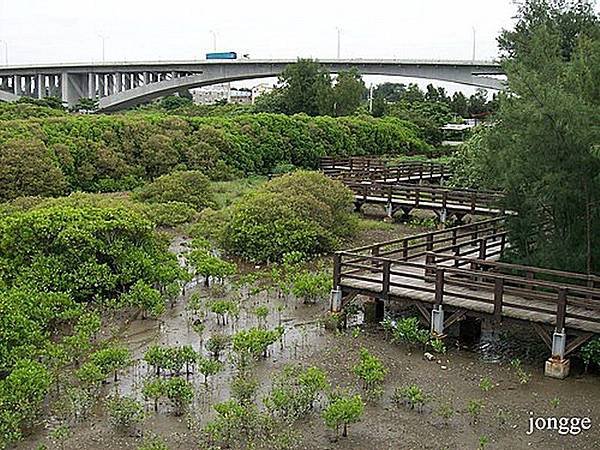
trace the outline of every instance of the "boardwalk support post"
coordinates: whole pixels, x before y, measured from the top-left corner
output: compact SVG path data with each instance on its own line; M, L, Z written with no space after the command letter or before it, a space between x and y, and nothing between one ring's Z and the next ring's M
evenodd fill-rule
M334 289L331 291L330 304L330 312L340 312L342 308L342 290L338 288L339 289Z
M544 375L552 378L563 379L569 375L570 367L570 359L565 358L566 352L566 342L567 338L566 333L555 331L552 337L552 357L546 361Z
M442 305L434 305L431 314L431 332L433 336L442 337L444 334L444 313Z
M386 205L386 214L389 219L393 218L394 211L392 202L388 202Z
M342 304L343 294L342 290L340 286L341 276L341 271L342 257L341 253L335 253L333 258L334 266L334 273L333 288L331 292L330 303L330 312L340 312L342 309Z
M552 356L546 361L544 374L549 377L560 379L564 379L569 375L570 367L570 360L566 358L566 345L567 337L564 327L565 327L567 296L567 288L560 288L558 292L557 307L557 312L556 327L552 337Z
M432 335L440 337L444 335L444 313L442 305L444 293L444 269L438 267L435 271L436 280L435 293L435 304L433 307L431 315L431 331Z

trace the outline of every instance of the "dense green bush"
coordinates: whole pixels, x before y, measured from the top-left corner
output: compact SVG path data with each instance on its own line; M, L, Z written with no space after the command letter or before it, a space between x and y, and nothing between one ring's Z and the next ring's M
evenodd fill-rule
M11 139L0 145L0 201L11 199L18 196L35 195L42 195L49 196L63 194L67 188L66 180L53 153L47 149L42 141L35 139Z
M376 119L368 117L309 117L304 115L252 114L223 117L189 117L138 112L111 116L93 115L68 115L42 119L14 120L0 120L0 150L13 140L9 147L36 147L24 157L28 166L38 170L34 161L40 160L39 166L52 168L39 176L64 178L64 183L35 183L23 193L16 190L0 194L8 198L24 195L53 195L63 190L108 191L128 190L140 184L140 180L150 180L175 170L200 170L212 179L230 179L241 174L268 174L276 165L287 164L305 168L316 168L320 156L375 155L390 154L395 155L421 153L429 148L417 135L418 130L409 123L395 118ZM16 179L24 170L12 164L3 168L5 179ZM49 184L57 189L48 191Z
M144 202L153 203L182 202L190 205L198 210L214 204L210 181L205 175L198 171L177 171L170 174L161 176L152 182L142 187L135 193L134 197Z
M30 103L21 102L13 103L0 102L0 120L14 120L36 118L58 117L67 115L65 111L54 108L37 105Z
M21 438L22 433L21 429L22 423L32 421L37 414L47 393L51 383L50 375L44 366L36 362L23 359L7 378L0 380L0 448L5 448L8 444Z
M307 256L330 251L338 246L341 239L352 234L356 228L356 222L351 213L353 201L352 193L340 183L315 172L298 171L271 181L246 196L231 207L229 221L225 227L224 245L231 252L252 260L263 261L275 261L292 252L299 252Z
M128 193L104 194L96 194L76 192L66 197L51 198L35 197L20 197L8 202L0 204L0 217L7 216L19 212L29 211L34 209L41 210L56 206L67 206L77 208L107 208L112 209L117 208L132 211L139 214L158 226L172 227L179 224L190 222L197 215L197 211L187 203L176 202L160 203L149 203L133 201Z
M135 213L121 209L51 207L47 209L14 214L0 220L0 286L33 286L42 291L68 293L74 300L86 302L92 301L115 300L139 281L143 281L153 286L164 287L184 276L174 256L168 252L167 243L157 237L151 223Z

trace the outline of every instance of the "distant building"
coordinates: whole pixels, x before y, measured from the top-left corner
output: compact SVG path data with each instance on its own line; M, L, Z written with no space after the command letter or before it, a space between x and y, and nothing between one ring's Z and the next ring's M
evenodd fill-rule
M252 103L254 103L257 97L261 95L270 93L274 90L274 86L267 83L260 83L252 88Z
M242 104L251 104L253 101L253 93L251 90L242 88L230 88L230 84L219 84L221 85L216 85L199 88L191 91L194 103L199 104L213 104L219 101L225 100L229 103Z

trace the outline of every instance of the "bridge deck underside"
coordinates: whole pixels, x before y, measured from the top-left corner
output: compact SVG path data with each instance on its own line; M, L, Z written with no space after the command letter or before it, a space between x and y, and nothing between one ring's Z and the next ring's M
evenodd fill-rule
M387 297L390 301L400 301L407 300L430 304L435 304L435 283L423 280L423 269L407 266L401 263L392 264L393 273L401 272L406 275L391 275L389 293ZM506 294L503 301L501 312L502 317L545 324L554 326L556 321L556 306L555 302L527 298ZM494 291L477 290L456 286L449 286L444 291L443 304L454 308L458 308L482 314L494 314ZM595 333L600 333L600 312L596 309L567 306L566 328ZM354 291L367 295L371 294L375 297L381 297L382 274L363 271L352 275L361 277L360 281L343 276L339 286L345 291ZM571 315L587 317L597 322L568 317ZM518 306L536 309L536 311L526 311ZM479 300L464 299L465 296L476 298Z
M448 203L444 205L440 202L433 202L421 201L417 203L412 199L402 200L404 199L394 198L390 199L386 197L382 197L355 195L356 202L362 202L385 205L391 203L393 206L420 209L437 210L446 209L451 212L481 215L500 215L503 211L497 208L494 208L478 206L472 207L467 205L455 203Z

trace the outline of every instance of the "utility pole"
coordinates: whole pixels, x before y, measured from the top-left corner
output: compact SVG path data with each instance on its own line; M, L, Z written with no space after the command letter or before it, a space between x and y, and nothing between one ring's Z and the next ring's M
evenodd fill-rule
M341 29L338 27L336 27L337 33L337 59L340 59L341 55Z
M98 37L101 39L102 45L102 62L104 62L106 61L105 56L106 56L105 51L105 44L107 37L103 35L99 34L98 33Z
M8 43L4 40L0 40L0 44L3 44L4 48L4 62L7 67L8 65Z
M374 88L373 84L371 84L369 90L369 113L372 114L373 108L373 96Z
M473 49L472 58L472 62L475 62L476 58L476 31L475 27L472 27L473 35Z
M215 31L214 30L210 30L211 35L212 33L213 41L213 51L216 52L217 50L217 35Z

